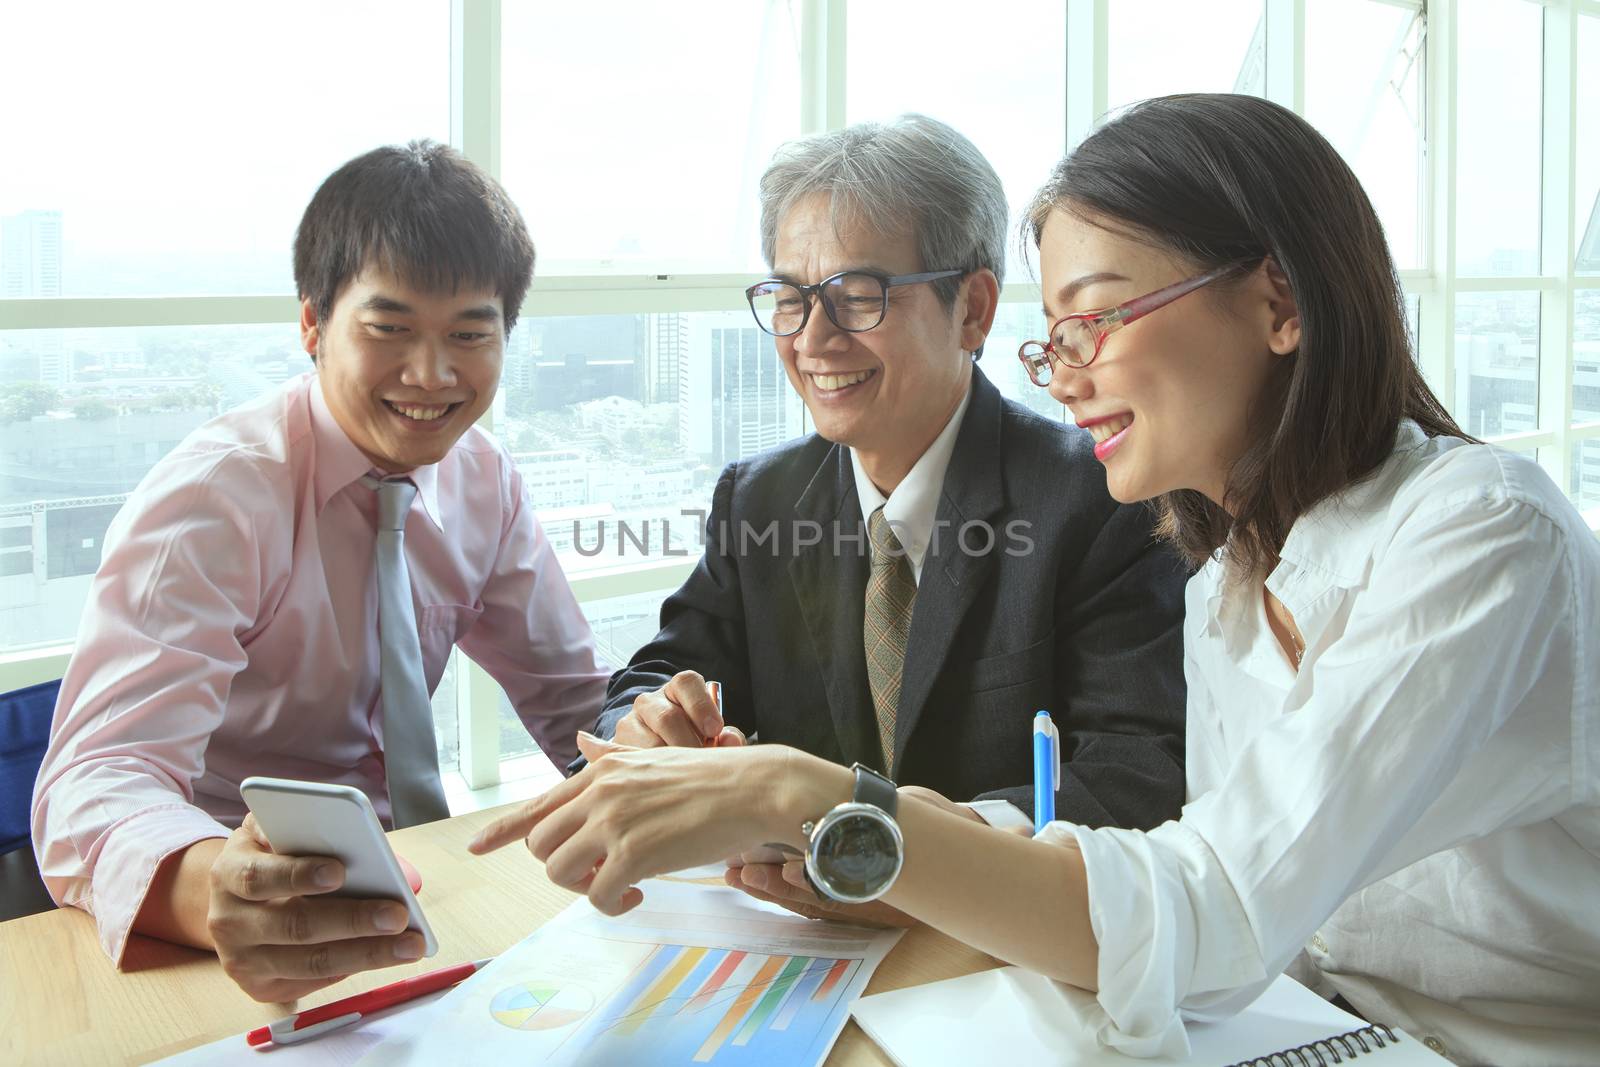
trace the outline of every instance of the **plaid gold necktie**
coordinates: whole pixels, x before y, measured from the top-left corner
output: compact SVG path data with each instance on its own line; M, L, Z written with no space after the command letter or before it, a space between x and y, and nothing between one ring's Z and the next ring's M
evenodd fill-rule
M880 507L869 517L868 532L872 548L871 570L866 589L863 625L864 648L869 684L876 714L883 754L883 773L890 773L893 756L896 713L902 685L902 672L917 589L914 572L903 548Z

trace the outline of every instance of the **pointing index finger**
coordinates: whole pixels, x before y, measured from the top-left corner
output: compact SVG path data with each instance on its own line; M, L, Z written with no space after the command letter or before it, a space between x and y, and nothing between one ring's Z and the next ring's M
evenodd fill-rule
M482 855L499 849L512 842L526 837L538 820L526 805L517 811L494 820L469 841L467 847L469 852L475 855Z
M495 819L469 841L467 848L473 855L482 855L527 837L542 819L580 793L593 772L592 764L578 774L519 806L516 810Z

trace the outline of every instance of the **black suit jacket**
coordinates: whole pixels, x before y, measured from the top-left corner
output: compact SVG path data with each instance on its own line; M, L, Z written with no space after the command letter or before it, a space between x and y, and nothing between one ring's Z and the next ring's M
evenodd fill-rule
M1064 765L1056 817L1091 826L1151 827L1177 815L1184 797L1181 617L1186 574L1174 555L1154 540L1149 509L1113 502L1086 434L1006 401L974 367L973 392L944 482L911 622L890 774L898 783L926 785L955 800L1004 798L1033 813L1031 724L1038 709L1050 710L1061 733ZM660 633L612 678L596 733L609 738L635 697L687 668L722 682L725 720L764 741L788 744L836 762L882 765L878 732L866 674L862 629L870 551L848 450L814 435L727 467L715 488L704 556L681 589L663 603Z

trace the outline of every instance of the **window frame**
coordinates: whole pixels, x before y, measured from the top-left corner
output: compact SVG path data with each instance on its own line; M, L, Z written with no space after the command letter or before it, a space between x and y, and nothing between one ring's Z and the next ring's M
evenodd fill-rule
M1543 8L1541 272L1517 277L1463 277L1456 270L1457 0L1375 0L1426 14L1423 84L1426 139L1421 220L1425 267L1399 272L1405 293L1419 299L1418 358L1428 381L1450 409L1456 411L1454 319L1456 294L1485 291L1536 291L1541 295L1538 429L1494 439L1496 444L1531 453L1565 490L1574 444L1600 438L1600 421L1573 426L1573 307L1577 291L1600 289L1600 277L1575 273L1579 224L1576 196L1577 56L1579 19L1600 17L1600 0L1521 0ZM298 322L298 302L290 295L0 299L0 330ZM528 317L744 310L743 288L755 278L741 273L539 276L522 310ZM500 176L501 0L451 0L450 143L493 175ZM800 0L801 132L812 133L844 126L849 0ZM1064 42L1065 143L1070 150L1092 131L1107 102L1109 0L1061 0L1066 10ZM459 661L456 691L462 780L473 790L500 783L499 689L480 667ZM1263 0L1266 97L1305 113L1306 0ZM579 603L634 593L671 591L688 576L694 560L634 564L572 578ZM71 651L70 643L0 653L0 690L61 676ZM1002 302L1038 304L1037 284L1010 282L1002 288ZM1591 528L1600 529L1600 508L1585 514Z

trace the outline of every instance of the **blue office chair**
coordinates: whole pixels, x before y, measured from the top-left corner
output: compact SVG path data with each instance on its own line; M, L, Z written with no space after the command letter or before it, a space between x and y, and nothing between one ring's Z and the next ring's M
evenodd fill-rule
M0 695L0 922L56 907L41 880L31 843L30 814L32 792L47 744L53 712L61 682L57 679Z

